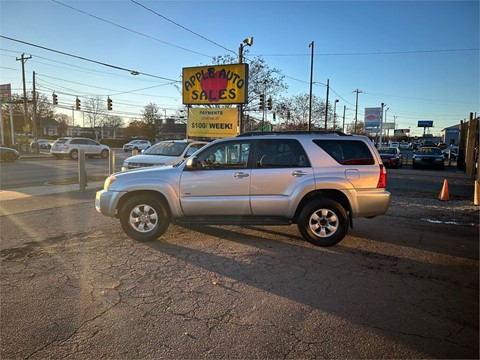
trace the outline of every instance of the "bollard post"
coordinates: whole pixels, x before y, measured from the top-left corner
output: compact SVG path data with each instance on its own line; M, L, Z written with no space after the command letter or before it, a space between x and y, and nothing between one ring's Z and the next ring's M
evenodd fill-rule
M109 175L113 174L115 171L115 152L114 150L110 150L109 155Z
M132 156L135 156L139 154L138 149L133 149L132 152Z
M78 166L79 186L79 190L83 192L86 188L86 183L87 177L85 163L85 151L83 150L79 150L78 162Z

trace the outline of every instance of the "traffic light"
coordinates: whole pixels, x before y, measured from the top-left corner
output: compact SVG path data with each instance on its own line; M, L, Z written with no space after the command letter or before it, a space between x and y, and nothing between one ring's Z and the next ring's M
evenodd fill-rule
M53 91L52 96L52 101L53 105L58 105L58 98L57 96Z
M260 103L259 108L260 110L264 110L265 108L265 96L264 94L260 94Z
M112 101L108 96L107 101L107 108L108 110L112 110Z
M272 108L272 99L270 96L269 99L267 101L267 108L268 110L272 110L273 106Z
M276 114L277 113L273 112L273 120L275 123L276 119Z
M81 108L81 101L77 96L76 101L76 110L80 110Z

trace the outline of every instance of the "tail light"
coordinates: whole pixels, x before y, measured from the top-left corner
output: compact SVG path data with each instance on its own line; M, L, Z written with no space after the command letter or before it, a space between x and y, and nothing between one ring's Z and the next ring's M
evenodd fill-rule
M379 179L377 184L377 188L386 188L386 170L384 166L385 165L378 165L380 166L380 170Z

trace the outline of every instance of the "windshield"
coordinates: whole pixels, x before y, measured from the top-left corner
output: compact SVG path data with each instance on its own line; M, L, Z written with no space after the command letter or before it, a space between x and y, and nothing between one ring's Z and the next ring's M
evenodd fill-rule
M442 155L441 149L437 148L429 148L425 147L427 148L420 148L418 152L416 152L420 154L431 155Z
M187 142L163 142L156 144L144 151L143 154L152 155L170 156L175 157L182 155L187 145Z
M380 154L394 154L395 156L396 152L396 149L392 148L387 148L385 149L380 149L378 150Z

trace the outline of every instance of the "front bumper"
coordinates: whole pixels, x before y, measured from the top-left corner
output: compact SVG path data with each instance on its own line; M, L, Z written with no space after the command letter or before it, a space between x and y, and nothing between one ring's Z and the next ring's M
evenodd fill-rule
M101 190L96 193L95 202L95 209L103 215L110 217L116 217L117 212L117 208L120 198L127 192L120 192L104 190Z

